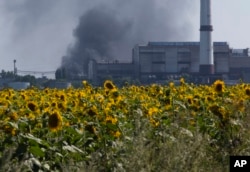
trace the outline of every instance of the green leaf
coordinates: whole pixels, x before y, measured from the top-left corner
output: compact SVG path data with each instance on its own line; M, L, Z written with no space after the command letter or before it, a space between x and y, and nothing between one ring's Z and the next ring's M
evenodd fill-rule
M79 152L80 153L84 153L82 150L73 145L69 146L71 145L65 145L67 146L63 146L63 150L66 150L74 153Z
M71 145L72 148L81 153L84 153L82 150L77 147L73 145Z
M31 141L31 140L36 142L37 143L46 147L49 147L49 144L45 141L36 137L31 134L25 134L27 135L21 134L20 135L20 136L28 139Z
M107 123L106 126L107 128L113 130L117 130L117 126L116 125L111 123Z
M173 104L174 103L176 105L178 105L184 109L187 109L185 105L180 101L174 100Z
M76 151L74 148L68 145L66 146L61 147L64 149L62 150L65 150L75 153Z
M36 146L31 146L29 150L29 152L33 154L34 156L43 157L45 156L45 154L41 149L40 147Z
M24 135L25 134L21 134L19 135L25 138L33 140L40 144L42 144L42 140L33 136L32 134L28 134Z
M18 129L18 125L17 124L12 122L8 122L8 124L10 124L13 128Z

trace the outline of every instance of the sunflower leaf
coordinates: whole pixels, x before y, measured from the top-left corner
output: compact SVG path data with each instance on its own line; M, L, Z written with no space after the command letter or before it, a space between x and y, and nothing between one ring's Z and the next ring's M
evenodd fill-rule
M34 156L43 157L45 156L45 154L39 146L31 146L29 150L29 152L33 154Z
M30 140L32 140L36 142L41 145L48 147L49 147L49 144L43 140L40 139L36 137L31 134L25 134L27 135L21 134L19 135Z
M18 125L17 124L12 122L8 122L13 128L18 129Z

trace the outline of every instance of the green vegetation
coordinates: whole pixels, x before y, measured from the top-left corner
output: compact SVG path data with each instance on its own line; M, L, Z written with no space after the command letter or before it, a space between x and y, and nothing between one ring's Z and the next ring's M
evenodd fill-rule
M153 84L149 86L141 86L129 85L119 88L111 81L107 80L102 87L93 87L86 81L82 81L82 88L54 89L42 89L33 88L17 91L10 89L4 89L0 91L0 171L107 171L229 171L229 155L250 155L250 149L249 144L250 132L250 85L244 83L233 86L225 86L224 81L217 81L211 86L187 84L182 78L179 85L175 86L173 82L166 86Z

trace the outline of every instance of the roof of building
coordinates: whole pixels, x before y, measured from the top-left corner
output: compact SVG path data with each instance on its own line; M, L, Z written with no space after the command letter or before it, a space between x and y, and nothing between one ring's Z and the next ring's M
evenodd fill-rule
M199 46L200 44L200 42L148 42L148 46ZM214 44L213 42L214 46L225 46L229 44L226 42L214 42Z

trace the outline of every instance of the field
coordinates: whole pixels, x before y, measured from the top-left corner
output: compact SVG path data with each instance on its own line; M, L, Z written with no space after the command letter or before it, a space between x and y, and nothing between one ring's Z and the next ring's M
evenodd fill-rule
M32 88L16 91L12 89L4 89L0 91L0 171L122 171L225 171L229 170L229 155L250 155L249 141L250 137L250 85L243 83L232 86L225 86L224 82L219 80L209 86L189 84L185 83L183 78L178 86L171 82L165 86L156 85L142 86L128 85L118 88L109 80L104 83L102 87L93 87L84 80L82 88L54 89L42 89Z

